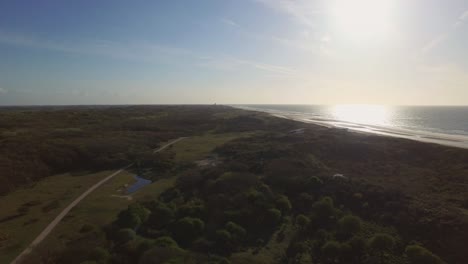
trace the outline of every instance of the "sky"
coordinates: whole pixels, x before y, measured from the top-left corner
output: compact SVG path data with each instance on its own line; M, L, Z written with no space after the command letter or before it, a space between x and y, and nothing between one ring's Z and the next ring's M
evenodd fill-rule
M184 0L159 1L151 0L79 0L1 0L0 5L0 105L93 104L376 104L393 105L468 105L468 0Z

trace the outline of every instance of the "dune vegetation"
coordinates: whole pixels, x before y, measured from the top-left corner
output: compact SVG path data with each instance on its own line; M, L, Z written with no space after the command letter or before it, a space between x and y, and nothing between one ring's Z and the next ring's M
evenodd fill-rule
M16 125L3 126L2 143L17 144L16 156L26 147L19 139L44 142L43 147L62 152L47 151L68 161L59 166L44 159L39 151L30 154L30 159L37 158L36 164L43 164L50 169L40 177L46 177L52 172L117 168L130 162L137 164L133 171L155 181L133 195L134 199L121 204L121 209L112 211L114 215L94 226L75 225L74 235L62 240L62 246L52 251L37 251L31 263L40 259L45 263L321 263L463 263L468 257L465 247L468 235L468 177L468 150L459 149L399 139L355 133L282 119L264 114L219 106L134 106L136 107L41 109L7 109L0 117ZM36 129L31 121L11 121L25 114L37 118L42 115L58 116L60 125L51 125ZM12 174L1 174L11 186L6 193L35 182L25 171L16 180ZM182 136L189 137L161 153L153 154L151 150L164 142ZM82 129L66 139L51 136L58 127L64 126ZM91 147L94 139L101 144L100 152L78 152ZM59 119L77 115L79 121L63 121ZM12 159L12 155L0 154L4 160ZM12 131L35 131L20 133L12 137Z

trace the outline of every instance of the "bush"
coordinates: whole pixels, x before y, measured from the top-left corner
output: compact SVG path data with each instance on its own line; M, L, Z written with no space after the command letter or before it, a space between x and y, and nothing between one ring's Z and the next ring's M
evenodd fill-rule
M226 230L228 230L231 234L235 240L239 241L243 239L244 239L247 234L246 230L241 226L233 222L227 222L225 226Z
M273 226L279 223L281 219L281 211L275 208L274 208L267 210L267 220L266 222Z
M405 248L405 253L408 259L411 264L442 264L443 262L440 258L425 248L421 246L417 245L410 245Z
M328 260L332 262L333 262L339 257L341 252L341 248L340 243L339 243L336 241L328 241L321 249L323 256Z
M291 210L292 206L287 196L283 195L280 195L276 201L277 206L283 213L287 213L288 212Z
M314 212L317 216L318 218L321 222L325 221L329 221L330 217L334 215L335 209L333 203L333 199L330 197L324 197L319 201L315 202L312 206Z
M384 255L392 250L394 246L395 242L393 237L387 234L377 234L370 238L369 241L369 246L371 250L375 253L379 255L380 259L380 263L383 263L384 259Z
M299 214L296 218L296 224L300 229L304 229L310 222L310 219L306 216L302 214Z
M117 242L122 244L132 240L135 239L136 235L135 231L131 229L127 228L125 228L119 230L116 235L116 240Z
M352 250L352 258L358 263L360 263L366 252L366 242L362 237L354 236L346 243L349 244Z
M370 238L369 241L369 247L373 250L381 252L391 251L395 243L394 238L391 236L387 234L377 234Z
M231 233L228 231L224 229L221 229L216 231L216 239L218 242L219 243L226 244L230 242L232 238Z
M170 237L168 236L162 236L164 237L160 237L154 240L154 245L158 247L173 247L178 248L178 245L176 241Z
M177 241L182 244L188 244L199 236L203 231L205 226L203 221L201 219L188 217L184 217L176 222L174 226L172 228L173 233Z
M152 248L155 247L155 244L153 240L149 239L143 239L139 241L138 242L136 245L136 251L138 256L141 256L143 253Z
M174 263L184 263L182 262L174 262L177 260L185 254L181 249L175 248L164 248L156 247L154 248L149 250L145 252L138 263L141 264L151 264Z
M91 231L95 229L95 227L93 225L89 224L83 224L79 231L81 233L86 233Z
M348 215L343 217L338 221L339 227L339 231L344 234L348 236L351 236L359 232L361 229L362 222L360 218L352 215Z
M120 212L116 221L116 223L119 227L124 228L130 228L135 229L141 225L142 223L146 222L150 213L150 211L138 203L130 205L126 210Z
M100 247L96 247L98 248L94 248L90 253L89 260L93 260L97 262L98 263L107 263L107 262L110 257L110 253L106 250Z
M148 207L151 212L148 219L148 225L157 229L162 228L166 226L173 221L175 216L174 211L165 204L160 202L153 202L148 205Z
M287 257L292 259L297 257L297 256L307 252L308 248L305 242L302 242L292 241L289 245L286 251L286 253Z

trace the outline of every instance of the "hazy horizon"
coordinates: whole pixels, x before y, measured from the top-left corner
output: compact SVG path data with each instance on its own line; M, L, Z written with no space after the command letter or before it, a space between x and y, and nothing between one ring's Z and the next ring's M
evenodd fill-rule
M468 102L468 3L464 0L445 1L441 0L352 0L244 0L240 1L218 0L157 2L153 1L130 2L121 0L66 2L50 1L7 1L0 2L0 105L92 105L177 104L261 104L334 105L341 104L466 106Z

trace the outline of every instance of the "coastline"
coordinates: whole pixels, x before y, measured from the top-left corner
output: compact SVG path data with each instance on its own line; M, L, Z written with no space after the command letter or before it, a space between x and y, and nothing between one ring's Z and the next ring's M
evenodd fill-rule
M268 110L242 106L232 106L232 107L244 110L262 112L277 117L296 121L309 124L313 124L328 128L338 128L353 132L397 138L407 139L425 143L429 143L458 148L468 149L468 136L437 133L422 131L417 131L399 128L393 128L354 123L339 120L327 119L321 118L317 116L309 116L305 113L297 112L291 112L275 110Z

